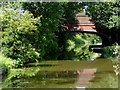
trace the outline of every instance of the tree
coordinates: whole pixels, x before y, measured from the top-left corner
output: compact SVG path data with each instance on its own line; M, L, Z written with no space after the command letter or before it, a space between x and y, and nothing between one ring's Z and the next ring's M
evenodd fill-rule
M89 6L87 12L87 16L88 14L91 18L92 17L91 21L94 22L94 23L96 27L97 32L102 34L103 35L102 37L104 46L105 45L111 45L117 42L118 43L120 44L120 37L117 35L120 34L119 28L120 30L119 22L119 18L118 13L119 9L118 6L120 6L120 4L116 2L94 2L92 3L88 3ZM105 43L106 42L108 43Z

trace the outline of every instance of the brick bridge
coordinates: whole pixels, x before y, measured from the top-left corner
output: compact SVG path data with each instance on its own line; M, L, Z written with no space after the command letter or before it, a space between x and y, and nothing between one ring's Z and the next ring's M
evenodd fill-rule
M80 13L81 14L76 14L76 18L75 23L72 24L67 26L67 27L62 30L62 31L67 32L76 32L85 33L89 33L98 35L101 39L102 41L102 45L99 47L103 46L101 47L106 46L111 46L117 42L120 46L120 30L114 31L117 29L113 28L109 30L107 30L103 33L104 32L100 33L102 32L97 32L97 31L94 25L90 20L91 18L84 14Z
M76 14L76 18L75 23L72 24L67 26L67 27L62 30L62 31L67 32L75 32L88 33L95 34L101 37L102 40L106 38L109 38L103 34L99 32L97 32L97 31L93 23L93 22L90 21L91 17L89 17L83 13L79 13L81 14Z
M104 45L104 43L107 39L108 40L106 36L102 34L97 32L94 25L90 20L91 18L84 14L79 13L81 14L76 14L76 18L75 23L68 26L61 31L66 32L71 32L86 33L95 34L101 37L102 41L102 45L91 45L89 48L90 51L94 51L98 53L101 53L103 50L102 49Z

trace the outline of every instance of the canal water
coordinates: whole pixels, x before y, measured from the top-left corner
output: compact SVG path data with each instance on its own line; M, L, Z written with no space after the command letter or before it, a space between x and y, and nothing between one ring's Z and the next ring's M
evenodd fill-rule
M96 53L92 52L89 51L89 44L85 44L79 48L77 47L73 50L64 53L64 58L60 60L48 60L42 61L38 63L28 63L25 67L21 68L16 68L18 69L12 68L7 77L2 84L2 88L44 88L118 88L118 67L116 62L118 58L103 58L103 55ZM77 54L79 55L76 55L75 51L77 51Z
M51 61L45 61L38 63L29 63L26 67L17 69L12 69L5 82L3 82L3 87L7 87L9 88L13 87L36 88L83 88L81 87L90 88L117 88L118 86L118 77L115 72L115 68L113 68L113 64L111 60L106 58L98 58L100 59L96 59L93 61L73 61L69 60Z

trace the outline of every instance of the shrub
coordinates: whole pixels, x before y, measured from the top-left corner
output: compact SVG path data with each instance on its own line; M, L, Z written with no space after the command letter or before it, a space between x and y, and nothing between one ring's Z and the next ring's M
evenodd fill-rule
M3 33L1 43L2 41L2 50L1 50L4 55L16 60L20 62L18 63L22 65L23 63L31 61L31 62L36 60L40 58L39 55L40 57L40 49L36 48L36 44L37 40L36 38L38 38L38 34L39 32L36 25L39 21L40 22L39 18L35 19L34 17L31 18L29 17L33 15L27 12L22 15L21 16L21 12L17 10L14 10L10 11L6 9L3 6L2 9L3 12L0 18L1 23L1 27L2 33Z

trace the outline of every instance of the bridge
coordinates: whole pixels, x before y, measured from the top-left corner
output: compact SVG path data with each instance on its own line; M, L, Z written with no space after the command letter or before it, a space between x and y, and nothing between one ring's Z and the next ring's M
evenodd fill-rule
M91 18L84 14L85 13L80 14L82 13L78 14L76 14L76 18L75 23L72 24L67 26L67 27L62 30L65 34L65 32L68 32L66 33L71 32L86 33L95 34L101 37L102 41L103 41L107 40L104 38L108 38L107 37L100 33L98 33L93 23L93 22L90 21ZM102 45L91 45L89 46L89 50L92 51L99 53L103 52L103 46L104 46L102 42Z
M117 42L119 46L120 44L120 30L116 30L116 28L106 29L106 31L102 32L98 32L98 31L93 23L93 22L90 21L91 17L89 17L83 13L79 13L81 14L76 14L76 20L74 21L75 22L69 25L67 25L67 27L62 29L61 32L63 33L67 33L65 32L69 33L73 32L84 33L96 34L97 35L101 38L102 42L102 44L100 45L91 45L89 46L89 50L92 51L99 53L103 52L103 47L106 46L111 46ZM62 38L62 35L61 36Z
M97 31L93 23L93 22L90 21L91 17L89 17L83 13L79 13L81 14L76 14L76 18L75 23L72 24L67 26L67 27L62 29L63 32L75 32L86 33L95 34L101 37L101 39L105 38L109 38L103 34L99 32L97 32Z
M99 47L107 46L111 46L117 42L120 46L120 30L115 31L115 29L113 28L109 30L110 29L107 30L103 33L104 32L100 33L102 32L97 32L96 28L92 22L89 20L92 19L83 13L79 13L81 14L76 14L76 18L75 23L72 24L67 26L67 27L62 30L62 31L67 32L73 32L86 33L95 34L99 36L102 40L102 45Z
M86 33L95 34L99 36L101 38L102 42L102 44L100 45L90 45L89 48L90 51L94 51L99 53L103 52L103 47L106 46L112 46L114 44L118 43L119 46L120 44L120 30L119 30L115 27L114 27L110 29L105 28L107 29L106 30L101 32L99 31L98 33L98 31L93 23L93 22L90 21L91 17L89 17L83 13L84 14L79 13L81 14L76 14L76 18L75 23L72 24L67 26L67 27L62 30L62 31L67 32L71 32Z

